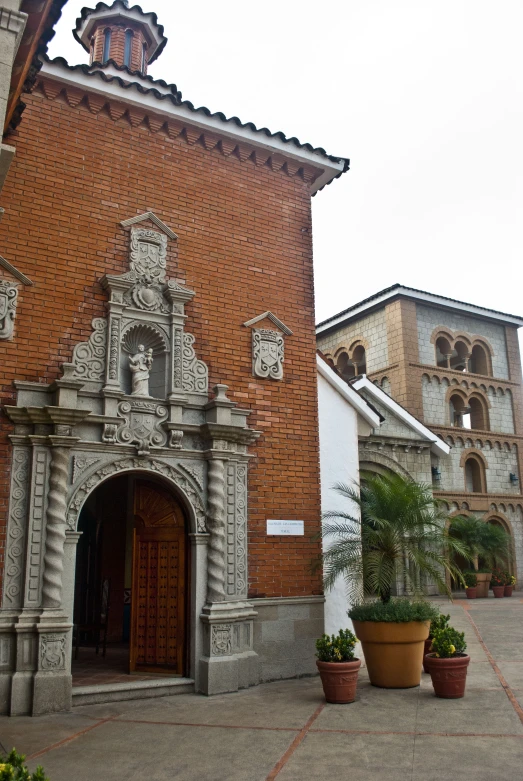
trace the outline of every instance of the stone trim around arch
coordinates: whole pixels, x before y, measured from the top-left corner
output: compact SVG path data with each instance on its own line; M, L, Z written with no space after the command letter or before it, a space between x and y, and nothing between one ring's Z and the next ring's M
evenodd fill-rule
M80 512L87 498L93 490L112 476L126 472L146 472L166 478L182 495L188 512L191 533L207 533L205 504L199 490L191 479L175 467L153 458L128 457L109 462L98 468L93 469L89 475L73 492L67 506L67 526L69 531L76 531Z
M402 466L392 458L382 453L379 453L365 448L364 452L360 451L360 457L359 468L360 474L365 471L365 464L381 466L406 479L413 480L412 475Z

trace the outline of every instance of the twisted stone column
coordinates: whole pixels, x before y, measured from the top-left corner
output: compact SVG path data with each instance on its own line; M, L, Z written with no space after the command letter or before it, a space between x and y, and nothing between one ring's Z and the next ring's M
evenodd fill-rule
M208 550L207 577L208 577L207 598L209 602L216 602L225 600L225 497L224 464L223 460L213 459L209 461L208 474L208 519L210 536Z
M64 548L66 536L66 496L68 479L69 449L61 447L53 447L51 456L47 513L46 518L46 537L42 591L42 603L44 608L60 608L62 601L62 583Z

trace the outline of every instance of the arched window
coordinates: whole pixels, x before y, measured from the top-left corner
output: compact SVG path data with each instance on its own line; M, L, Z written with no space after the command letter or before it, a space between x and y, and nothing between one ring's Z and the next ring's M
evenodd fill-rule
M125 31L125 37L124 60L124 65L128 68L130 68L131 64L132 45L133 37L133 32L130 28Z
M471 428L469 409L465 404L463 397L460 394L456 393L450 397L449 402L450 422L451 426L459 428Z
M103 58L103 63L105 63L109 60L110 56L111 38L111 32L110 28L106 28L104 32Z
M365 349L362 345L358 345L353 351L352 357L352 361L355 370L355 374L366 374L366 354Z
M446 368L450 368L450 360L453 350L448 339L441 335L436 341L436 363L438 367Z
M455 344L453 354L450 359L450 368L454 369L454 370L466 372L468 369L468 359L470 355L470 351L468 345L464 342L458 340Z
M147 44L143 42L142 46L141 65L141 70L144 74L145 73L146 65L147 59L146 61L147 49Z
M489 429L487 408L483 400L477 397L472 397L469 399L470 421L470 427L473 429L487 430Z
M346 352L342 352L338 357L336 367L342 377L346 380L350 379L356 376L355 369Z
M486 348L480 344L475 344L472 349L469 365L470 372L488 376L490 375L489 362Z
M471 456L465 461L465 488L468 493L486 493L486 484L484 471L484 467L478 458Z

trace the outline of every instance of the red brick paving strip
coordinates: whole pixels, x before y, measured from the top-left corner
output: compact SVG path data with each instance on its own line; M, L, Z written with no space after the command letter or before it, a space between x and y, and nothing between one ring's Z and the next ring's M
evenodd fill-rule
M301 743L311 728L312 725L324 709L326 703L322 703L316 710L295 738L287 750L268 775L265 781L273 781L277 776Z
M86 733L95 729L103 724L113 720L115 716L103 719L92 725L83 729L64 739L26 757L27 760L32 760L37 758L76 739Z
M459 600L455 600L460 604L464 611L467 618L471 624L482 647L506 694L521 722L523 725L523 710L519 704L516 697L507 682L485 643L476 624L470 614L470 608L468 604Z

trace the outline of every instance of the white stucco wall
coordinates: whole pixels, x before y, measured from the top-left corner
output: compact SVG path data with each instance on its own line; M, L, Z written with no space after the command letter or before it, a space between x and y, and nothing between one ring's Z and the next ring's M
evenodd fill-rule
M322 511L333 510L351 511L349 502L333 490L333 485L340 482L348 484L359 481L358 446L358 413L322 376L318 375L319 421L321 492ZM337 633L340 628L353 628L347 613L349 605L346 594L344 580L340 578L333 589L326 594L325 613L325 630L328 634Z

